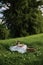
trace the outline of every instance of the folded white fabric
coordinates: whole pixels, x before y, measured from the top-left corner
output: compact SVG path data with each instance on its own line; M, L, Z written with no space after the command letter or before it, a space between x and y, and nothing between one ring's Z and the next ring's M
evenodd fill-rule
M22 45L24 46L20 47L16 45L17 46L11 46L9 49L12 51L18 51L20 53L25 53L27 50L27 45Z

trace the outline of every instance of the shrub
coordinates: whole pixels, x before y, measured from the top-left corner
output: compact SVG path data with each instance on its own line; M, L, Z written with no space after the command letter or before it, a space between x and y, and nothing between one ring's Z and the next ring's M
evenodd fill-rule
M9 31L7 27L5 25L1 24L0 25L0 39L5 39L9 37Z

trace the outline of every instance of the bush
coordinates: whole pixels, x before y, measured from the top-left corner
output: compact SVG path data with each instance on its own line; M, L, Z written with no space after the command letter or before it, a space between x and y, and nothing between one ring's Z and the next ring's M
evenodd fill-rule
M9 31L7 27L5 25L1 24L0 25L0 39L7 39L9 36Z

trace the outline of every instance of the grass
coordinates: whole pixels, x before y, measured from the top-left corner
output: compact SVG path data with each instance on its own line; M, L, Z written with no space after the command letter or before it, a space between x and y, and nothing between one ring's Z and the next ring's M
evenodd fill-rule
M43 34L38 34L36 35L35 35L24 37L12 39L2 40L0 40L0 65L19 65L17 64L22 65L42 65L43 63ZM15 45L15 42L18 40L25 44L29 47L31 47L31 46L37 49L37 51L35 52L27 52L23 54L16 52L11 52L9 49L9 48L11 45Z

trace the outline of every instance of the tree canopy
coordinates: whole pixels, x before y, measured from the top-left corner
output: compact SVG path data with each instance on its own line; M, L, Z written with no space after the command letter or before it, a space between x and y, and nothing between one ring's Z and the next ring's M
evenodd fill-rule
M43 22L42 14L41 16L41 12L42 11L38 10L38 6L43 4L43 1L42 0L36 1L38 0L1 0L3 4L6 4L4 5L8 7L8 9L7 9L3 12L4 16L4 19L2 19L6 21L5 22L4 24L6 24L8 28L9 29L10 29L11 38L12 37L16 37L25 36L31 34L29 35L39 33L43 32L42 28L43 30L43 25L41 24L43 24L42 20Z

